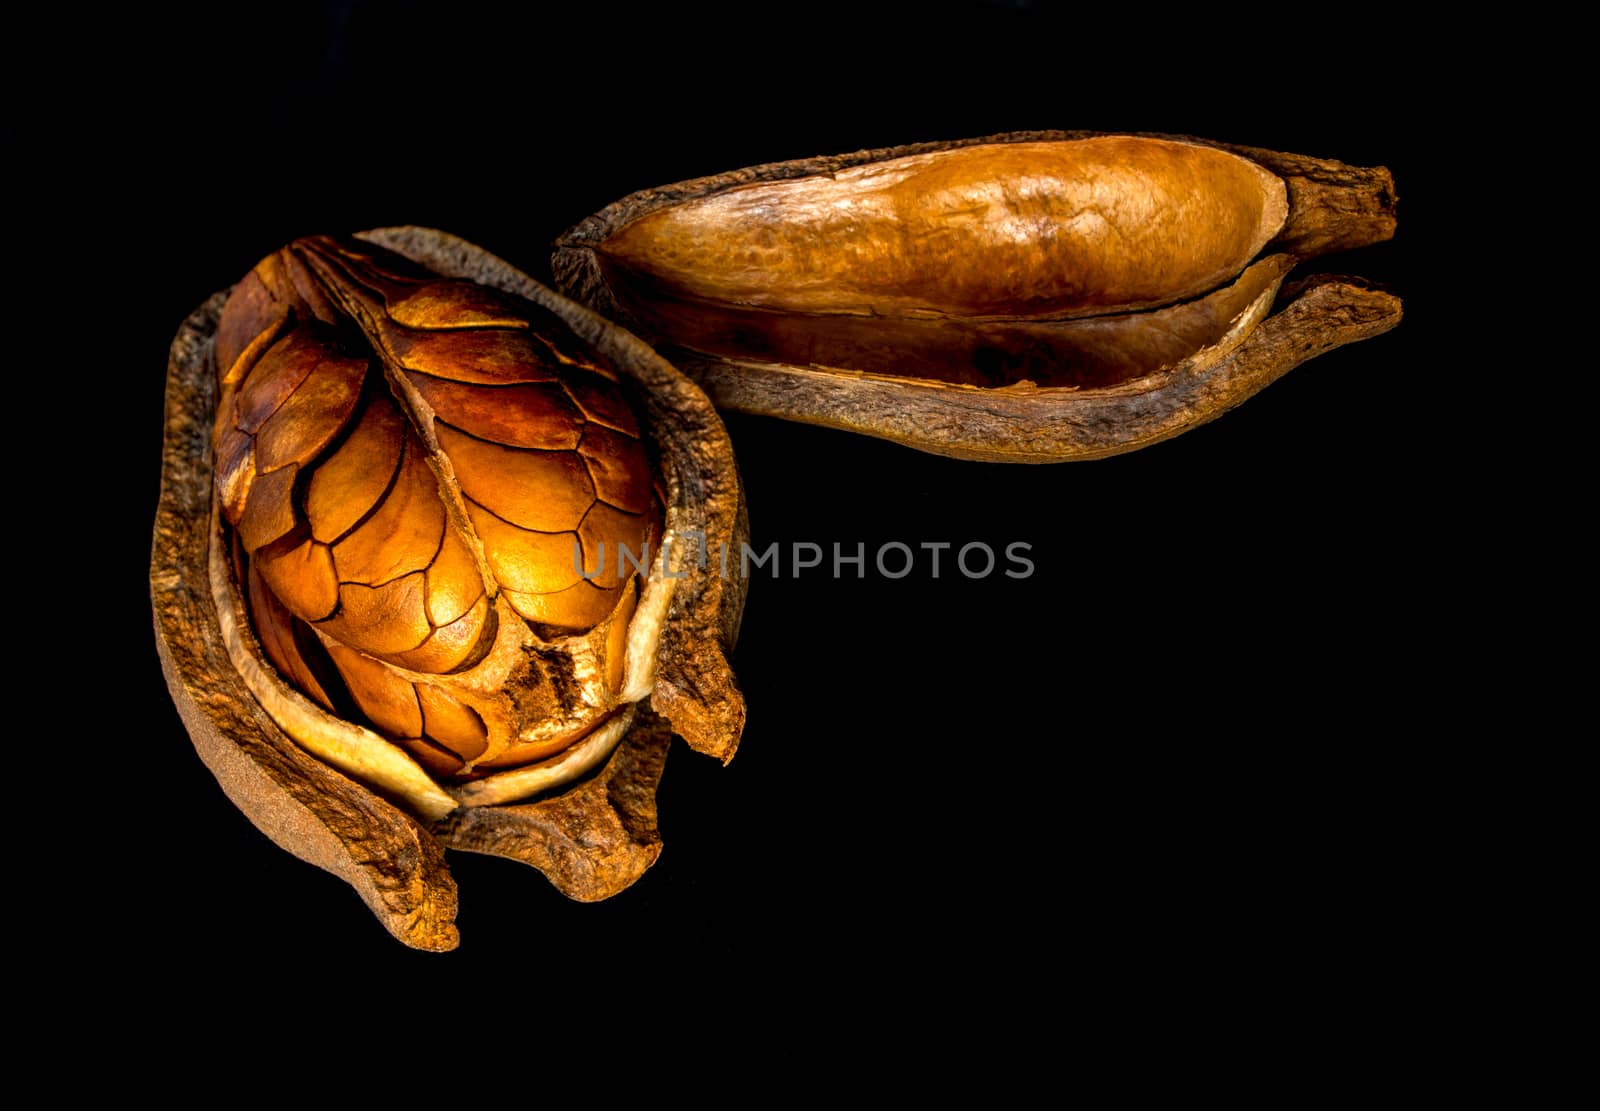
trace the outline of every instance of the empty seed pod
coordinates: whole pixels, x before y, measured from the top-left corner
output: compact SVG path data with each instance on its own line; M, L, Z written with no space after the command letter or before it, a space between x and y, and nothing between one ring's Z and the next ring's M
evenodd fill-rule
M601 899L632 883L660 852L653 796L672 731L703 752L731 759L743 725L743 704L726 662L742 609L741 583L719 577L699 553L745 536L740 487L726 435L704 395L643 344L470 244L438 232L402 227L348 239L302 239L268 257L229 293L211 298L180 329L169 364L167 440L151 576L158 640L170 688L198 750L236 804L282 847L347 879L395 936L418 949L453 948L456 895L441 848L488 852L532 863L572 898Z
M1390 329L1400 320L1400 301L1355 279L1319 278L1286 293L1283 279L1299 260L1388 238L1394 231L1394 190L1388 171L1183 138L1075 132L1032 132L772 164L640 192L606 207L559 238L551 264L559 287L652 342L725 408L847 429L962 458L1030 462L1102 457L1146 446L1214 418L1315 354Z

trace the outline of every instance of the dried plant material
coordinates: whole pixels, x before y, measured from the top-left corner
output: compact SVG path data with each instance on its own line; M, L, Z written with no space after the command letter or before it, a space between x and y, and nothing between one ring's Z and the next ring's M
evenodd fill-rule
M369 242L313 238L298 241L263 260L233 293L222 310L215 349L221 387L214 433L219 511L253 604L247 619L274 670L306 696L298 705L275 696L239 635L228 638L235 664L276 719L312 753L436 821L461 804L509 801L558 786L591 769L621 738L627 661L651 669L660 623L631 624L640 591L671 589L661 567L622 574L625 552L648 567L660 540L659 511L637 420L608 361L587 350L553 313L471 281L445 279ZM238 597L221 558L213 558L219 618Z
M1397 324L1399 301L1357 283L1323 284L1316 302L1290 318L1278 286L1299 259L1386 238L1393 232L1393 188L1388 172L1183 138L1062 132L1017 134L767 165L634 194L581 223L559 239L552 264L560 287L654 342L728 408L864 432L938 453L967 458L1033 462L1099 457L1141 447L1218 416L1314 353Z
M168 681L200 752L242 809L284 847L348 879L398 937L422 949L454 946L454 892L435 844L508 854L543 868L572 898L599 899L635 880L659 850L652 805L669 727L702 751L730 759L743 724L743 705L726 664L742 605L740 585L685 557L699 538L738 544L744 527L738 482L725 434L703 395L639 342L471 245L428 229L390 229L355 240L305 239L269 257L231 294L197 310L174 343L168 390L168 443L151 581ZM462 815L479 808L498 813L489 823Z

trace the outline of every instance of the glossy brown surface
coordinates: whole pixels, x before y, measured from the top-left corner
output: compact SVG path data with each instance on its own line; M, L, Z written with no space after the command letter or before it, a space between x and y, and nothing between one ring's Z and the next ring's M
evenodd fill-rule
M637 590L616 568L619 545L638 554L657 529L651 477L636 419L609 364L577 341L554 314L473 282L447 280L369 243L318 238L298 241L262 261L228 299L219 321L216 355L221 387L214 433L221 509L242 545L249 567L253 623L274 665L307 695L331 709L338 695L317 678L319 660L330 663L363 716L436 774L455 774L545 757L574 740L594 715L530 744L516 721L503 722L474 692L416 677L462 672L495 653L498 598L510 605L505 617L536 622L550 635L584 633L626 605L625 628ZM597 574L602 548L609 567Z
M1166 304L1207 292L1237 274L1282 227L1288 209L1283 181L1250 161L1216 149L1155 139L1110 136L1073 142L978 145L877 161L827 175L735 187L653 211L619 229L599 247L607 263L684 299L792 313L850 314L880 317L1086 316Z

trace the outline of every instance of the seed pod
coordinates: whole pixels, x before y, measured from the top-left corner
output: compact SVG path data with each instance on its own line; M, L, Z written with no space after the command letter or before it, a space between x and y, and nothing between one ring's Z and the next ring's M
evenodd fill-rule
M727 438L704 396L640 342L469 244L427 229L388 229L350 240L302 239L267 258L227 296L219 294L189 318L174 344L168 382L168 435L151 578L159 641L169 685L199 751L238 806L282 846L350 881L396 937L420 949L454 948L455 893L440 846L506 855L537 866L570 897L600 899L632 883L659 854L653 797L671 731L712 756L732 758L744 712L725 657L736 635L743 593L697 554L744 537L742 498Z
M1279 287L1298 260L1392 236L1394 189L1387 171L1182 138L1039 131L766 165L633 194L580 223L558 240L552 264L559 288L653 342L724 407L862 432L941 454L973 459L1038 462L1101 457L1145 446L1216 417L1311 356L1398 324L1400 301L1354 280L1320 278L1286 293Z

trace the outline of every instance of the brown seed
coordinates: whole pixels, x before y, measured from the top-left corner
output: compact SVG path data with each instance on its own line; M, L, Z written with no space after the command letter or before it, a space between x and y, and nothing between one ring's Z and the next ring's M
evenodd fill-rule
M633 273L684 299L797 314L844 314L877 317L1079 317L1151 307L1206 293L1239 272L1282 227L1288 209L1284 182L1254 163L1209 147L1113 135L1075 142L996 144L944 150L864 163L832 174L734 187L657 209L625 225L598 246L603 266Z

